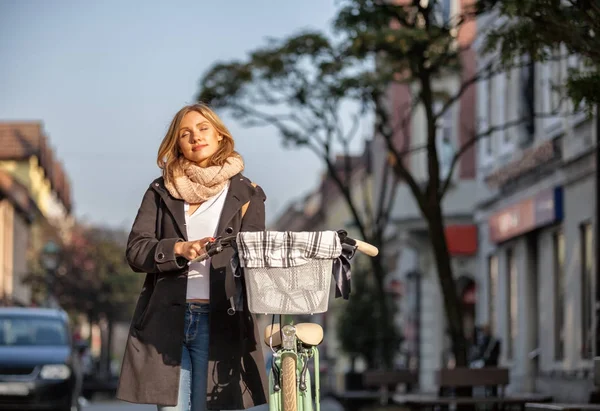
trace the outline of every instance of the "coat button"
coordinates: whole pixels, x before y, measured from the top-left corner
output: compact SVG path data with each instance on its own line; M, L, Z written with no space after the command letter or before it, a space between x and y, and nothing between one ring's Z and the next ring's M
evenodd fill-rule
M159 252L157 256L158 260L163 260L165 256L164 253L161 252L160 254Z
M158 187L159 187L159 183L155 183L155 186Z
M233 229L232 227L227 227L225 230L226 233L228 234L232 234L234 230Z

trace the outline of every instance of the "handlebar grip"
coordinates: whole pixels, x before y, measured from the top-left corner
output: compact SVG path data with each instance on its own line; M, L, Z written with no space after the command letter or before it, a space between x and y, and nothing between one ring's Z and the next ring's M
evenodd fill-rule
M359 251L369 256L373 257L377 256L379 252L378 248L370 244L363 241L358 240L354 240L357 248L358 250Z
M205 252L203 253L194 259L189 261L188 262L187 264L188 266L196 262L201 262L209 258L211 256L207 253Z

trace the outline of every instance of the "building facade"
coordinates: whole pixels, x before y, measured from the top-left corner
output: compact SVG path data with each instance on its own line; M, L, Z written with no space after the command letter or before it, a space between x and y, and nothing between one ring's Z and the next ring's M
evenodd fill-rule
M547 63L530 63L525 56L520 66L480 82L478 86L478 117L480 130L504 124L515 123L515 127L501 128L480 143L478 157L478 204L476 214L479 238L479 279L477 321L490 324L493 333L501 342L501 364L511 368L511 389L516 391L543 392L553 395L556 401L587 402L592 388L592 367L594 331L595 275L594 261L597 250L593 232L596 222L595 177L595 144L599 121L577 112L565 98L560 86L565 82L569 67L579 65L578 58L570 56ZM478 57L478 67L484 67L497 57L492 54ZM561 55L568 56L565 49Z
M382 176L386 172L388 153L386 145L381 137L377 137L373 145L373 175L375 198L397 183L387 238L389 253L386 257L390 280L401 285L402 296L399 300L397 324L401 327L405 339L396 366L417 370L419 374L419 390L431 392L437 390L436 371L452 362L446 329L445 310L427 225L408 185L387 180ZM442 202L442 210L446 227L446 237L451 254L453 270L465 316L465 329L469 335L474 331L478 283L477 266L477 231L473 216L477 188L476 173L476 150L468 149L461 157L451 177L451 185ZM468 87L451 107L443 113L438 123L437 148L442 178L447 177L451 162L457 150L470 140L475 126L475 87ZM408 119L407 126L394 137L396 147L414 148L426 146L427 140L427 120L422 105L413 106L413 96L418 95L418 84L392 84L388 90L388 105L396 117L393 124L399 124L403 117ZM470 21L463 24L456 34L457 44L465 50L461 55L462 70L458 73L450 72L435 79L433 83L434 93L440 96L453 96L461 89L462 84L475 74L476 56L470 47L477 33L477 22ZM420 186L428 182L427 154L424 149L405 156L405 165ZM445 20L450 20L471 2L462 0L445 0L439 3ZM433 110L438 113L445 102L442 97Z
M56 159L40 122L0 122L0 298L3 304L29 305L32 301L30 287L23 281L27 275L31 262L48 239L54 239L58 242L66 240L73 221L71 214L72 205L71 200L70 184L63 167Z
M269 230L284 231L316 231L345 229L351 237L361 239L347 201L330 175L325 171L315 189L300 198L293 200L277 217L269 226ZM298 321L307 321L320 324L324 330L324 340L319 347L321 367L322 390L344 391L346 381L344 377L350 369L350 359L341 349L337 334L337 325L339 316L350 301L335 298L335 282L332 276L328 309L325 313L296 317ZM371 201L371 179L368 172L369 146L368 141L363 154L349 157L350 173L346 174L345 156L337 156L333 165L344 185L349 186L352 200L361 216L365 216L365 200ZM358 264L368 264L366 257L357 254L353 261L353 269ZM271 318L259 318L263 324L270 324ZM365 366L361 362L359 372Z

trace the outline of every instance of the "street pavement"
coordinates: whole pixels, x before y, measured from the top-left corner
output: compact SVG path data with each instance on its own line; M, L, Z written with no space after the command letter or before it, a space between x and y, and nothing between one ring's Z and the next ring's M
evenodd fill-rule
M103 401L94 401L82 407L82 411L156 411L156 406L150 405L145 405L131 404L115 400L107 400ZM321 411L344 411L340 404L330 399L324 399L321 403ZM269 411L266 406L252 408L252 411Z
M82 408L82 411L156 411L156 406L149 405L145 405L131 404L119 401L103 401L99 402L94 402Z

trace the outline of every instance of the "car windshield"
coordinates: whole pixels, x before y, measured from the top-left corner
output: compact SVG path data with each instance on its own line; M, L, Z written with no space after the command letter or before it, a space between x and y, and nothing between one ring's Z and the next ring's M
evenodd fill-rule
M0 346L60 346L68 344L67 331L64 322L58 319L29 316L0 316Z

